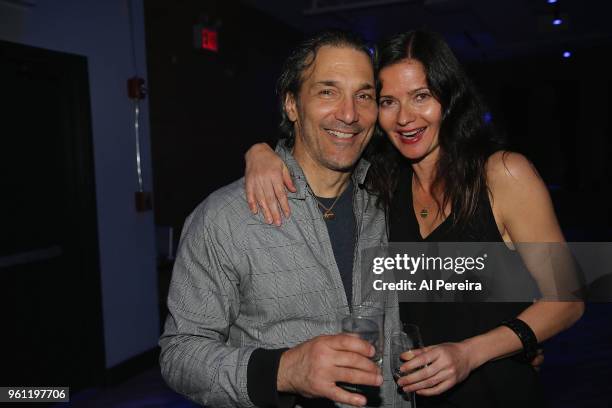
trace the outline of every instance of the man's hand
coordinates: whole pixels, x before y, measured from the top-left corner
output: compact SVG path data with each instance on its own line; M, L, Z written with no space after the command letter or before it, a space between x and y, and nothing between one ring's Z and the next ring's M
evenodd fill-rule
M263 213L266 223L281 226L281 208L286 218L290 216L290 210L285 187L292 192L297 192L285 163L266 143L260 143L252 146L245 154L246 167L245 174L245 185L247 201L252 214L257 214L259 205Z
M364 406L367 402L363 395L348 392L335 384L339 382L373 386L380 386L383 381L380 369L370 358L374 355L374 347L367 342L357 337L345 334L327 336L319 336L303 343L283 353L279 366L277 384L278 391L295 393L308 397L323 397L341 403L357 406Z

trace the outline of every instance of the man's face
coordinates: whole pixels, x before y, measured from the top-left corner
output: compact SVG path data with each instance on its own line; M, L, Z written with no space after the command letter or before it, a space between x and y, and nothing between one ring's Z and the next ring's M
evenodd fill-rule
M377 117L377 105L375 96L374 75L372 65L368 56L363 52L347 47L324 46L319 49L311 66L303 73L304 79L298 96L288 95L285 101L285 109L289 118L294 123L295 143L294 154L302 166L310 165L335 171L349 171L358 159L372 136Z

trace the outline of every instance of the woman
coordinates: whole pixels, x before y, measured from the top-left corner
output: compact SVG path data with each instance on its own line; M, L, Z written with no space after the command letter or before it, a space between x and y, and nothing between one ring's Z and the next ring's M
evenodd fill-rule
M502 150L483 120L483 105L449 47L437 34L419 31L401 33L381 45L378 59L379 105L379 125L387 137L378 137L367 150L366 157L372 164L365 187L379 197L379 204L388 212L391 241L504 242L509 245L530 242L564 242L546 187L529 161L521 155ZM534 345L547 339L573 324L583 314L583 302L538 302L531 304L506 303L502 304L478 303L447 304L443 303L405 303L400 306L402 320L420 325L427 348L403 355L410 360L403 365L403 371L409 373L397 380L406 392L417 392L426 406L536 406L542 402L536 374L530 364L507 357L522 350L531 358ZM247 196L254 212L255 202L262 204L268 220L277 197L286 214L288 210L280 180L287 179L282 163L269 152L269 148L260 146L247 154ZM542 277L533 276L539 284Z

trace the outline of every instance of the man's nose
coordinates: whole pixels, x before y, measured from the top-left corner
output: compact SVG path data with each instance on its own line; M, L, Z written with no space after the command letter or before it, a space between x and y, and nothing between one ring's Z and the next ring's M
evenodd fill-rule
M359 120L359 114L355 103L356 101L352 98L346 98L341 101L339 108L337 112L336 118L346 124L351 124Z

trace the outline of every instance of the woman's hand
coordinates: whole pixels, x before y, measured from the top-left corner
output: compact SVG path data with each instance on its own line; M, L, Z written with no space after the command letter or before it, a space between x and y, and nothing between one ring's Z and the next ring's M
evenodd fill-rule
M252 146L245 154L246 167L245 174L245 185L247 201L252 214L257 214L259 205L263 213L266 223L281 226L281 208L286 218L291 214L284 186L294 193L296 190L286 165L272 149L265 143L260 143Z
M397 383L406 392L414 392L422 396L431 396L441 394L466 378L477 365L472 359L467 345L463 343L445 343L402 353L401 358L408 361L402 365L401 371L410 373L400 378Z

